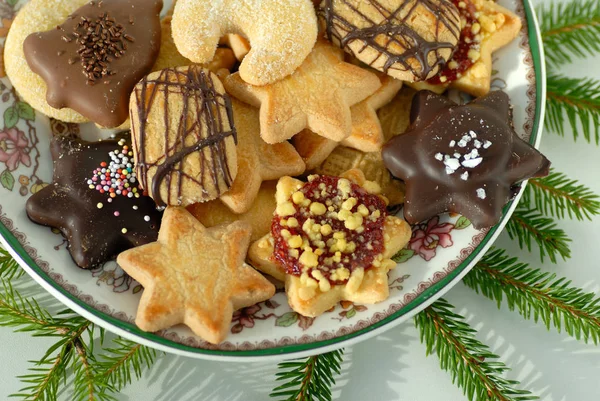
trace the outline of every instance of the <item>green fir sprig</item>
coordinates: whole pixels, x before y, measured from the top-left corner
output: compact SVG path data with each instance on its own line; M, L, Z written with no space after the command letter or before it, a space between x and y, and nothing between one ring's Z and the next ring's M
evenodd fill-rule
M434 353L438 355L441 368L450 373L453 383L460 387L469 400L504 401L522 401L539 399L528 391L517 388L519 382L507 379L503 376L509 369L498 357L490 351L489 347L477 339L475 335L476 331L466 323L464 317L454 312L454 307L442 298L414 318L414 322L420 332L421 342L425 344L427 355Z
M302 359L283 362L278 365L279 372L276 374L277 380L285 382L274 389L270 396L281 400L292 401L332 401L331 387L335 384L335 375L340 375L343 350L337 350L331 352Z
M24 274L24 270L20 266L5 249L0 248L0 279L12 280L20 278Z
M463 280L466 285L485 296L497 302L499 308L505 302L510 310L516 310L526 319L532 319L536 322L542 321L549 330L553 325L559 332L563 330L576 339L598 344L600 340L600 299L593 293L589 293L573 286L571 282L564 278L557 278L556 274L539 270L508 256L504 250L492 249L484 257Z

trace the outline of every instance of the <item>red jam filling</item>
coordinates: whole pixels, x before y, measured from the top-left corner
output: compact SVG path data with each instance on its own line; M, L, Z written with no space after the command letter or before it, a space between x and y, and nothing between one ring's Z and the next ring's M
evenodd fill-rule
M313 270L318 270L332 284L342 284L348 281L348 274L357 268L370 268L376 257L383 253L384 247L383 227L387 214L385 202L379 196L370 194L365 189L344 179L328 176L313 176L309 181L294 194L288 201L295 208L290 210L294 213L283 216L276 214L273 220L271 232L274 239L274 260L281 264L288 274L299 276L304 272L314 276ZM310 253L311 258L305 258L304 252ZM313 263L304 264L311 259Z
M470 50L474 49L478 50L480 43L475 39L476 35L473 32L472 27L474 23L478 22L476 15L477 10L474 4L469 0L451 0L458 9L461 19L466 20L466 24L461 32L458 46L453 56L439 74L427 81L429 83L435 85L451 83L461 77L463 73L469 69L475 63L468 56ZM449 68L453 60L457 64L455 68ZM459 3L465 3L465 7L460 7Z

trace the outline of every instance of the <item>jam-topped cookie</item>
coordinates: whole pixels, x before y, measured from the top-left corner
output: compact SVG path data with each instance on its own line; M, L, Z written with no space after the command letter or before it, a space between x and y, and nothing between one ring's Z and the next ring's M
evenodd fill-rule
M48 87L46 97L49 105L58 109L66 107L71 108L90 120L104 127L117 127L127 120L129 97L136 83L150 71L159 53L161 38L160 13L163 4L161 0L104 0L89 2L75 11L60 25L46 32L40 32L29 35L23 44L24 53L31 70L42 77Z
M133 156L130 143L124 138L93 143L65 137L55 137L50 145L54 166L53 183L35 194L27 201L26 210L29 217L33 222L43 225L58 228L69 242L69 250L76 264L80 267L86 269L94 268L108 261L124 250L154 241L157 237L162 214L157 211L155 203L139 189L133 166Z
M384 199L378 195L379 189L377 184L365 180L363 174L357 170L352 170L344 177L310 175L307 183L288 177L279 180L276 197L277 205L270 235L258 241L250 248L249 257L257 268L280 279L285 278L288 301L294 310L305 316L318 316L342 300L348 300L360 303L377 303L388 297L387 272L397 265L390 258L406 244L410 237L410 229L405 222L395 216L388 216Z
M508 95L500 91L493 92L466 105L458 105L446 98L427 91L422 91L415 96L411 113L412 126L405 134L395 137L384 146L383 153L384 162L393 175L406 182L406 199L403 214L409 223L415 224L444 212L460 213L470 219L475 228L491 227L501 219L503 206L510 200L513 185L528 178L548 175L550 163L540 152L519 137L513 126L512 112Z

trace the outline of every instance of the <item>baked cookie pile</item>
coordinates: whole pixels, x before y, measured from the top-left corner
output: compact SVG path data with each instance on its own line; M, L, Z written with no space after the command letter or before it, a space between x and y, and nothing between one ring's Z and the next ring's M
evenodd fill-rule
M529 177L546 174L550 162L515 134L508 96L500 92L490 93L491 53L518 36L520 18L489 0L179 0L161 19L162 0L30 0L16 18L6 41L5 62L7 72L18 93L42 114L67 122L89 122L121 132L117 138L94 143L60 136L52 139L53 183L27 200L27 213L32 221L59 229L67 239L75 263L82 268L94 268L116 257L121 267L144 287L135 323L143 330L156 331L183 323L209 343L224 341L235 310L272 298L277 282L284 283L290 306L304 316L318 316L344 300L360 303L378 303L389 297L388 272L396 266L391 257L408 244L411 234L410 225L447 211L464 213L478 227L489 227L499 220L503 205L509 200L512 186ZM450 86L482 97L462 107L430 91L443 92ZM392 212L403 205L405 220Z

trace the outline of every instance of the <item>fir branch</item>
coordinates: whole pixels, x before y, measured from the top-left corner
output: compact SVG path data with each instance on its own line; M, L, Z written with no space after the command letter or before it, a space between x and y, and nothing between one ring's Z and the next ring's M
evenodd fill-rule
M565 127L567 120L573 132L576 141L579 136L580 126L583 132L583 136L587 142L592 142L592 132L597 145L600 141L600 81L590 78L571 78L558 75L549 75L547 79L547 97L546 102L547 112L545 122L547 128L552 131L564 137ZM565 121L565 113L567 118Z
M26 401L55 401L60 388L61 383L66 383L66 369L73 358L73 347L69 348L63 348L53 359L38 363L33 367L28 370L32 373L18 377L27 386L20 390L20 392L11 396L21 398Z
M331 388L335 383L334 374L340 375L343 350L337 350L325 354L309 357L303 360L302 359L283 362L278 365L280 372L276 373L277 381L285 381L285 383L274 389L270 396L273 397L285 397L284 399L290 401L329 401L332 399Z
M529 392L515 388L519 383L515 381L506 379L501 376L509 369L504 363L498 360L498 356L492 353L487 346L475 338L475 331L466 323L463 317L453 312L454 307L445 300L440 299L414 318L415 324L419 329L422 343L425 343L427 355L436 352L440 360L440 367L451 374L453 383L457 384L471 401L521 401L539 399Z
M157 351L128 340L119 337L112 340L118 347L107 348L104 354L101 355L97 364L97 371L95 380L109 387L114 391L118 391L132 382L132 372L136 379L141 378L144 369L151 367L157 358Z
M571 61L574 56L582 58L600 51L600 3L596 0L574 0L568 3L557 3L553 1L538 8L540 27L548 63L554 66L558 66Z
M530 252L532 249L532 243L536 243L539 249L542 262L546 256L555 264L558 256L562 257L564 261L572 255L568 244L572 241L563 230L558 228L556 224L552 218L546 217L539 210L531 209L526 205L521 203L514 212L506 226L506 231L511 239L517 239L520 249L526 247Z
M8 280L17 279L21 277L24 273L24 271L19 265L5 249L0 248L0 277Z
M587 293L580 289L572 286L571 282L563 278L557 278L556 274L541 271L508 256L504 250L492 249L463 280L466 285L490 299L495 300L499 307L505 299L510 310L516 310L526 319L532 319L537 323L540 319L549 330L552 324L560 332L564 329L569 335L587 343L591 341L595 344L600 343L600 299L593 293Z
M575 218L579 220L586 218L591 220L592 216L600 215L600 197L587 187L581 184L576 180L569 179L566 175L552 170L547 177L530 180L523 195L522 203L525 205L535 204L535 208L547 215L563 219L566 213L570 219Z

